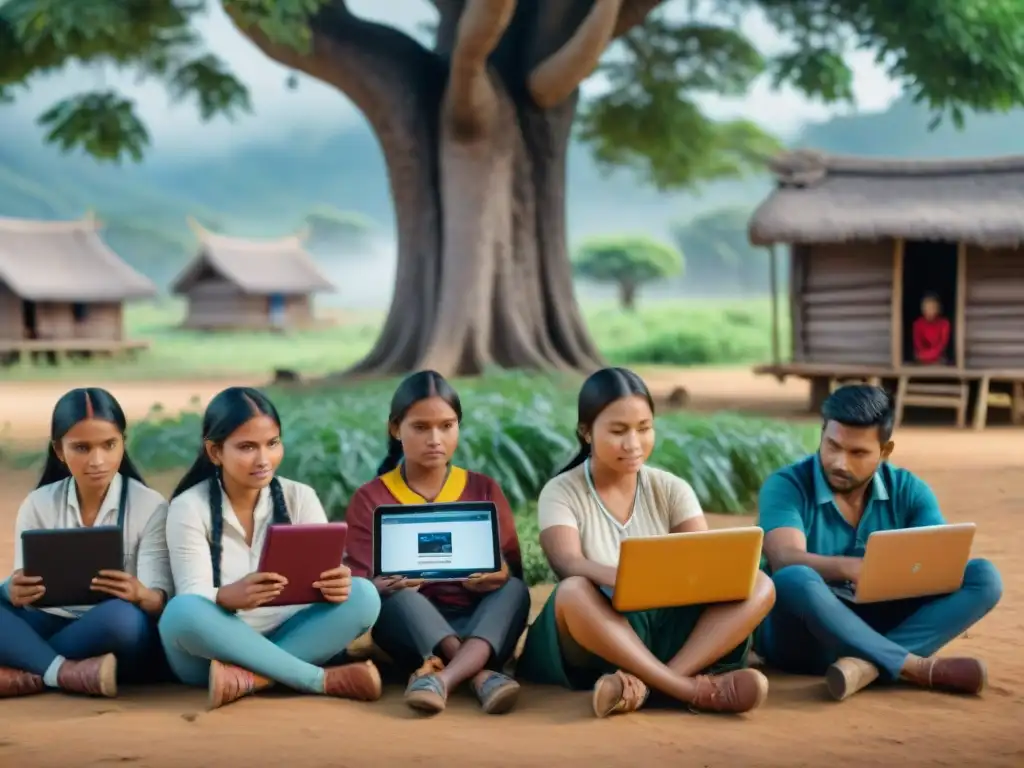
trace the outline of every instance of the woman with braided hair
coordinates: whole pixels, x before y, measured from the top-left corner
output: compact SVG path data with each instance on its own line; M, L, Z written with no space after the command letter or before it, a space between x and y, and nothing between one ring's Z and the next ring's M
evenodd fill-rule
M208 686L211 709L279 683L307 693L371 701L381 696L381 677L371 662L324 667L374 624L380 611L380 597L370 581L353 577L344 564L325 572L313 586L321 590L326 602L311 605L269 606L287 582L280 574L255 572L269 524L326 524L327 516L313 488L275 475L284 455L279 414L266 396L254 388L231 387L213 398L204 412L201 453L172 494L167 523L167 538L176 595L169 603L160 622L160 636L172 670L187 685Z
M69 390L54 406L45 466L36 489L25 499L18 512L15 528L14 574L0 588L0 698L39 693L49 688L86 695L116 696L118 681L156 682L162 663L156 623L172 585L164 530L167 502L158 492L148 488L125 450L126 419L122 408L109 392L95 387ZM23 574L22 533L29 530L82 528L97 526L117 526L123 533L124 569L99 572L91 588L111 598L92 606L36 607L47 590L42 578Z

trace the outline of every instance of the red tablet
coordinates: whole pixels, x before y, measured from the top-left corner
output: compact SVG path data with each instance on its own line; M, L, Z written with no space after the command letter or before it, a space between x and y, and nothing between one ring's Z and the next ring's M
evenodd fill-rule
M347 523L342 523L269 525L258 568L259 572L279 574L288 579L288 584L280 596L266 606L302 605L326 602L320 590L311 585L320 579L321 574L342 564L347 538Z

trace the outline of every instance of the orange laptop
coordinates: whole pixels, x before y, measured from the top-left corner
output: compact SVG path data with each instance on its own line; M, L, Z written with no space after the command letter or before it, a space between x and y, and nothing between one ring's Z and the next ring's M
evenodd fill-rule
M612 602L614 608L621 612L747 600L752 592L760 563L763 535L762 528L750 526L706 531L669 534L661 536L624 539L620 546L620 556Z

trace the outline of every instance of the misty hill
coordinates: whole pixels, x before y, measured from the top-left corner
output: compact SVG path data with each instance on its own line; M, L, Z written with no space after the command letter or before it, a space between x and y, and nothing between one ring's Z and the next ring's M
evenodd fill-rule
M302 138L259 147L251 146L213 160L152 155L142 165L104 166L87 157L63 156L30 133L5 138L0 148L0 215L39 218L75 218L91 208L108 224L107 239L121 254L162 284L181 267L195 243L184 221L189 214L218 231L252 236L275 235L294 230L311 210L324 206L359 213L376 223L382 239L391 240L393 216L383 159L373 134L366 125L344 130L318 143ZM601 233L631 231L669 238L673 224L724 206L752 207L771 187L767 178L707 185L700 194L658 194L625 170L605 176L592 160L586 147L575 144L570 151L568 204L570 235L575 239ZM964 132L945 124L928 133L928 112L904 99L883 113L839 117L807 127L793 144L841 153L901 157L979 156L1019 152L1024 131L1024 110L1005 115L969 115Z

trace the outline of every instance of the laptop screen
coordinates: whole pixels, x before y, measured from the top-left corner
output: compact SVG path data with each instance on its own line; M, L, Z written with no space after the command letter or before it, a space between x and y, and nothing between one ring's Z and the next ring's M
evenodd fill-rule
M496 534L489 504L477 507L463 503L455 511L451 507L434 510L424 507L422 511L382 512L380 520L380 571L384 573L457 571L462 572L487 572L495 570L494 547Z

